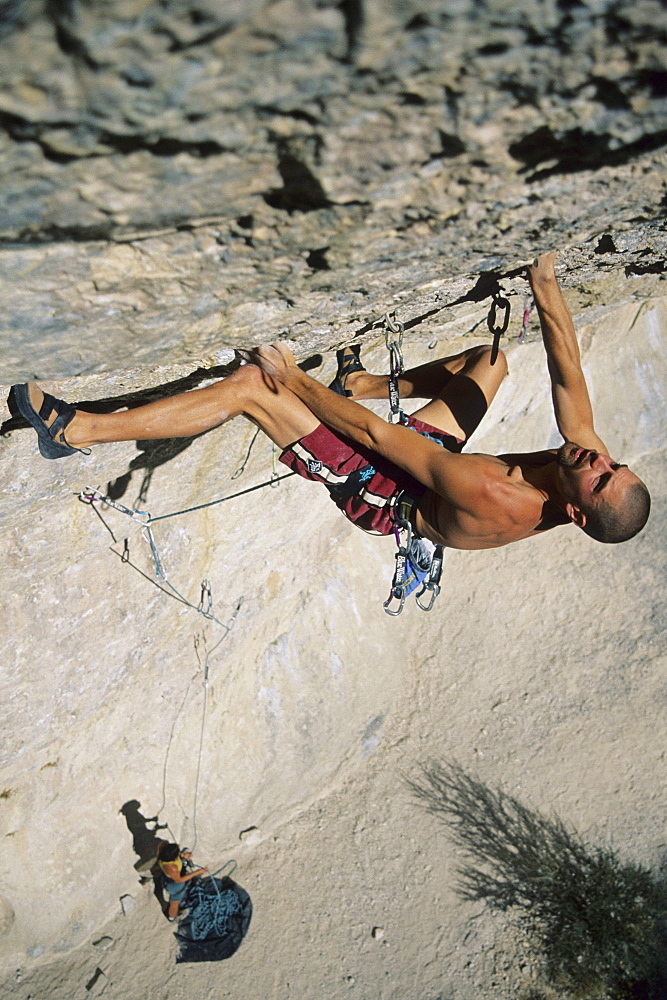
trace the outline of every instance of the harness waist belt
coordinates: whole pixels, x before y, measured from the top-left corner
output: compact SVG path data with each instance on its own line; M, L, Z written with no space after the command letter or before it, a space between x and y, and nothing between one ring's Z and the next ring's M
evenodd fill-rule
M353 496L359 493L364 483L366 483L374 476L376 471L370 463L349 474L343 483L337 484L327 484L330 494L336 503L340 505Z
M409 494L405 491L401 491L396 498L394 504L395 519L400 525L409 524L415 533L416 530L415 525L415 516L419 500Z

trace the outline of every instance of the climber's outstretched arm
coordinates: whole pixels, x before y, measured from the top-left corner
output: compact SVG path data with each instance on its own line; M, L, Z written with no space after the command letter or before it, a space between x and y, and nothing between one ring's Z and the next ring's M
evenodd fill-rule
M595 432L592 407L581 363L579 347L571 315L563 297L555 273L554 264L556 253L541 255L527 268L527 274L533 293L539 316L550 376L554 410L558 428L564 439L601 452L606 453L607 448Z

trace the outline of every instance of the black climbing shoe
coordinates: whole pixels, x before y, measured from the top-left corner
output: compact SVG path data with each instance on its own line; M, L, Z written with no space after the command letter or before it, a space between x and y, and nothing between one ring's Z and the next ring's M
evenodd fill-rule
M13 385L9 396L22 416L26 419L37 432L39 451L44 458L53 459L64 457L79 452L87 454L88 450L72 447L66 443L64 432L76 413L75 408L68 403L40 390L35 383ZM51 424L46 423L55 410L56 415Z
M343 396L350 397L353 395L352 391L346 389L345 384L348 376L353 373L358 372L365 372L366 370L359 358L361 347L360 345L351 345L336 352L338 366L336 376L329 388L336 393Z

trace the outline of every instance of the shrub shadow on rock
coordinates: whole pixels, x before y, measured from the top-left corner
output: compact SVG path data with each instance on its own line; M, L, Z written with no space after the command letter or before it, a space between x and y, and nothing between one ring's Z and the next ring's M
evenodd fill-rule
M486 902L493 910L515 910L543 963L546 981L564 996L585 1000L659 1000L667 995L667 965L664 958L667 941L667 883L663 873L656 874L636 863L624 863L612 849L588 846L558 818L548 818L524 806L519 800L469 775L455 762L432 762L422 767L420 776L407 782L424 807L447 823L453 841L468 858L459 868L457 890L466 899Z

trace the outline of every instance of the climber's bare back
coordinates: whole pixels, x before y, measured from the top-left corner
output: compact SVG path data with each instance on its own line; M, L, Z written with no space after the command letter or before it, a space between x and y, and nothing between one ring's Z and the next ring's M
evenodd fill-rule
M475 499L464 506L456 505L429 488L420 501L416 512L415 525L418 532L435 543L458 549L472 550L499 547L534 535L557 523L545 523L545 499L543 493L526 479L527 469L544 465L545 452L530 454L498 457L482 454L470 454L456 456L464 470L469 472L471 480L475 483ZM555 461L555 451L550 451L551 461Z

